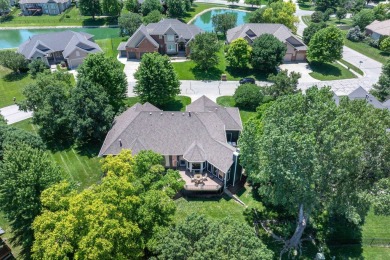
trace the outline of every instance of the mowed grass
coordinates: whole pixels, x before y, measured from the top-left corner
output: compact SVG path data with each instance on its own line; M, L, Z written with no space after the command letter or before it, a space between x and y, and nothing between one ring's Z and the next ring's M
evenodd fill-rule
M187 23L188 22L199 13L207 9L213 8L216 7L226 8L226 6L224 5L218 4L200 3L193 3L193 4L189 12L186 13L184 17L182 17L183 22Z
M362 54L379 62L383 64L386 63L390 56L390 53L384 52L376 48L372 47L365 42L354 42L349 40L345 38L344 45Z
M298 1L299 9L302 10L306 10L315 11L315 5L310 1Z
M13 97L15 97L17 102L24 99L22 91L25 86L33 81L29 74L25 73L22 74L14 73L10 70L1 66L0 67L0 108L14 104Z
M342 59L338 61L340 62L357 73L361 75L364 75L363 71L357 67L350 63Z
M93 20L91 16L82 16L78 8L74 4L68 9L58 15L46 15L46 14L38 16L19 16L19 13L21 13L21 9L13 8L10 14L2 18L0 23L0 27L16 27L39 26L92 26L113 25L117 25L117 17L97 17Z
M321 80L336 80L347 79L356 78L356 75L339 64L335 63L326 63L310 62L309 65L313 72L309 73L310 76L316 79Z
M17 260L21 249L19 246L13 246L13 244L11 244L9 240L12 238L13 234L10 226L8 221L5 218L4 213L0 211L0 226L5 232L5 234L0 237L6 242L6 243L10 248L14 257L15 257Z
M174 68L177 73L180 80L220 80L222 74L226 74L228 80L239 80L245 77L252 77L258 80L263 80L261 81L267 80L268 74L260 71L255 70L249 66L248 68L244 69L240 69L229 67L224 55L224 49L222 45L218 54L219 60L218 64L214 67L207 70L201 69L198 67L194 61L176 62L172 63Z
M164 111L185 111L186 106L190 104L191 102L191 98L187 96L176 96L175 99L164 106L158 107ZM141 103L138 97L128 97L130 98L126 98L125 103L127 107L130 107L137 103Z
M127 37L117 37L115 38L111 38L95 40L95 41L101 48L106 55L112 57L116 58L118 56L118 52L117 49L120 43L127 40Z
M218 97L216 101L217 103L218 104L225 107L235 107L236 105L233 97L231 96L220 96L222 97ZM247 121L252 117L257 113L254 111L250 111L242 109L240 109L240 116L243 124L247 122Z
M93 184L97 183L101 179L102 175L100 160L102 158L97 158L98 151L100 147L90 147L79 149L73 145L72 147L61 148L57 148L49 150L50 155L52 159L62 170L64 178L65 178L78 184L81 190L82 189L86 188ZM18 127L33 133L38 134L38 126L31 124L31 118L23 121L13 124L13 126Z

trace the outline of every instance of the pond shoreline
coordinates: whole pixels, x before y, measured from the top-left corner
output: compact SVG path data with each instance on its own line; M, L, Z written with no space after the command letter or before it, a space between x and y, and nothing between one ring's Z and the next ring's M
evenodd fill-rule
M77 28L119 28L119 26L117 25L104 25L102 26L34 26L16 27L0 27L0 31L3 30L27 30L32 29L30 30L45 29L58 29Z
M241 11L249 13L253 12L251 11L240 9L236 9L224 7L211 7L213 8L206 9L196 15L190 20L186 23L188 24L192 24L198 17L207 12L214 10L232 10Z

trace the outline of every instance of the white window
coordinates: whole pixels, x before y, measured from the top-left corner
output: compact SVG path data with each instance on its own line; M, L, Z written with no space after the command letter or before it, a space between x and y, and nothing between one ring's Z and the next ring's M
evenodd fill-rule
M80 56L80 52L78 51L76 51L76 56L79 57Z
M174 41L174 35L167 35L167 41Z
M176 51L176 45L174 44L169 44L168 47L168 51Z

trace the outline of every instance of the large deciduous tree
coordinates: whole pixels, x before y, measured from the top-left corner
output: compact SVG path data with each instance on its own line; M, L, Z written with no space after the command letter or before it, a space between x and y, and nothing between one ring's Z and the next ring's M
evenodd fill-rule
M144 151L133 157L130 151L124 150L117 156L108 156L104 161L102 167L106 175L100 184L96 184L85 190L78 192L71 188L68 183L63 182L45 190L42 196L42 203L45 209L42 214L36 218L33 225L35 236L32 259L62 259L66 258L85 259L142 259L146 245L157 230L170 224L176 209L175 204L171 198L183 185L178 172L170 170L166 172L161 164L163 157L150 151Z
M175 98L180 92L180 83L168 56L160 54L156 52L154 53L148 53L143 55L140 65L135 75L137 82L134 91L139 97L142 102L149 102L158 106L164 105Z
M4 50L6 51L0 51L0 65L7 68L12 70L14 73L19 72L23 69L26 69L28 65L28 62L23 55L14 51L8 50Z
M69 116L70 126L73 132L73 136L76 141L81 144L88 143L98 142L102 140L111 127L111 125L115 115L114 109L110 103L106 90L100 85L87 80L88 79L79 79L75 88L71 92L69 101Z
M224 34L226 37L226 32L230 29L236 26L237 20L237 14L233 13L225 13L221 14L217 14L212 17L212 22L215 32L219 32Z
M292 71L289 75L287 70L281 70L280 72L276 74L277 75L271 74L268 78L268 80L273 82L272 86L265 87L265 90L266 94L271 96L275 99L281 96L286 95L298 93L300 90L299 91L297 87L298 85L298 81L301 76L300 73Z
M311 39L314 35L318 31L327 27L326 23L322 22L320 23L310 23L308 27L306 27L303 31L303 40L306 45L308 45Z
M295 3L291 2L278 1L272 3L267 7L261 8L251 13L249 18L249 22L254 23L279 23L284 25L295 33L297 29L297 24L300 20L295 15L296 8Z
M169 17L183 17L187 10L186 0L167 0L166 3L168 11Z
M331 26L320 30L316 33L314 35L311 39L309 43L309 49L307 53L307 57L312 61L323 62L331 62L342 58L342 53L344 42L344 38L341 30L333 26Z
M242 38L238 38L230 43L230 45L228 51L226 55L226 59L229 63L229 64L233 69L236 68L245 68L247 67L251 57L252 48L251 47L246 40Z
M84 80L91 83L95 85L100 85L105 92L109 100L109 104L113 107L115 114L119 111L123 105L123 101L126 96L127 88L127 83L126 76L123 71L122 65L117 59L110 57L105 56L102 52L98 54L93 54L88 56L78 68L78 73L77 80Z
M353 26L360 26L358 27L362 30L364 30L366 26L373 22L375 19L375 15L372 9L364 9L359 12L352 17L353 22Z
M145 25L146 25L150 23L156 23L163 19L164 16L157 10L151 11L148 15L143 17L142 20Z
M275 67L281 64L286 53L287 49L285 45L279 40L274 36L270 34L264 34L254 40L252 47L252 52L251 63L253 68L257 70L267 71L271 71L275 70Z
M49 155L39 149L31 147L20 142L15 142L5 147L3 155L3 159L0 163L0 210L4 213L6 218L10 223L13 234L11 241L16 245L21 246L21 253L28 258L31 254L31 249L34 239L32 227L33 220L41 213L42 208L40 200L40 196L43 190L60 181L61 177L59 170L53 163Z
M324 11L330 8L334 8L338 6L339 4L339 0L316 0L315 3L316 6L318 10L320 10Z
M255 111L258 106L260 105L263 100L264 96L260 87L254 84L243 84L238 87L235 91L233 97L235 101L237 107L241 109L247 109L253 111Z
M373 85L373 89L369 92L376 97L382 102L389 98L390 96L390 61L388 61L383 65L382 70L382 72L377 83Z
M248 225L225 219L224 220L212 221L202 216L192 214L183 221L172 227L161 231L156 236L156 242L153 247L152 252L157 255L157 259L207 259L211 257L218 260L227 259L273 259L273 252L267 248Z
M249 4L252 5L253 8L253 5L261 5L261 0L245 0L244 2L245 4Z
M131 13L126 13L121 15L118 19L118 23L120 30L121 37L126 35L130 36L134 34L134 33L139 27L142 23L142 18L139 14L129 12ZM157 11L159 14L161 13Z
M122 5L120 1L116 0L102 0L102 10L104 14L112 16L119 16L122 8Z
M210 33L206 32L201 34L196 35L194 39L189 44L191 51L190 57L200 68L206 70L211 68L217 65L219 61L218 52L221 46L216 35L214 33Z
M64 141L70 137L71 130L69 126L68 109L69 94L72 87L71 74L62 72L48 72L39 74L35 82L31 83L24 88L23 95L27 98L19 103L19 107L24 111L33 111L33 116L32 121L39 126L39 133L41 137L47 141L51 141L57 143Z
M100 0L79 0L78 2L78 6L82 15L88 16L92 16L93 19L95 19L95 15L96 16L101 14L101 9Z
M2 12L2 16L3 15L7 13L5 11L9 10L11 6L10 5L10 1L8 0L0 0L0 12Z
M375 108L363 100L351 101L347 98L341 99L338 105L333 100L334 94L327 88L318 89L314 87L307 90L305 95L297 94L282 97L273 102L260 119L253 120L247 125L240 138L241 161L250 180L259 186L258 191L265 202L281 207L291 214L297 214L297 226L293 235L288 240L271 231L266 222L261 222L264 229L276 239L284 244L281 254L294 250L300 250L305 228L309 225L310 217L314 218L328 211L333 215L343 216L349 221L355 224L361 224L368 211L373 194L377 194L373 206L377 212L390 214L388 206L386 211L378 207L390 197L385 190L390 176L388 171L390 164L390 137L386 130L390 124L390 111Z
M149 13L155 10L162 11L162 6L160 2L160 0L145 0L141 5L141 12L143 15L144 16L148 15Z

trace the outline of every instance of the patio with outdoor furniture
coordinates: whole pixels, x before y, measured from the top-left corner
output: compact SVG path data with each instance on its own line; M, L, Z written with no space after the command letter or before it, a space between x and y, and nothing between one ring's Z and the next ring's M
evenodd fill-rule
M221 189L223 185L222 181L217 178L213 176L211 177L206 173L200 174L202 173L196 173L194 174L187 170L187 171L183 170L179 171L182 178L185 182L184 189L187 190L192 190L196 191L200 190L209 191L217 191Z

